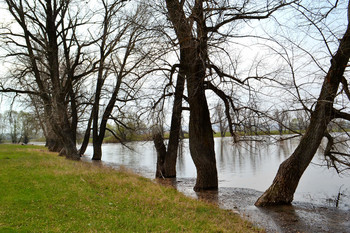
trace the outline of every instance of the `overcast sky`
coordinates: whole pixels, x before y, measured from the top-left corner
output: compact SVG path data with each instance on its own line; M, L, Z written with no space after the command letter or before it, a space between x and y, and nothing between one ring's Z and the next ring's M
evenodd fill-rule
M282 51L277 45L265 40L249 39L235 39L237 43L226 48L228 53L236 55L240 62L236 73L242 76L239 77L243 79L250 75L253 76L258 69L261 75L270 74L275 70L283 67L283 58L273 53L273 51L268 49L266 45L271 47L275 46L276 51ZM248 35L262 35L267 36L269 33L274 34L278 29L281 36L275 39L283 40L282 36L294 38L297 44L314 51L318 50L321 53L314 55L320 59L325 56L324 48L321 43L307 36L307 33L313 34L315 32L304 25L304 27L299 27L296 25L304 20L296 17L290 12L286 11L274 14L280 23L284 24L283 27L278 27L275 20L264 20L243 24L243 29L239 32ZM298 78L297 82L305 83L305 95L317 96L319 92L319 86L322 80L322 74L317 74L320 78L318 81L316 75L311 75L314 69L318 69L312 64L307 64L308 57L300 51L294 46L295 51L292 51L293 47L290 43L286 42L289 47L284 55L289 56L296 55L293 61L298 73ZM261 91L261 97L266 99L263 101L269 109L268 103L271 106L277 106L286 102L282 97L283 90L273 89L272 85L267 82L262 83L252 82L255 88ZM340 30L344 29L343 25L346 20L346 15L335 14L327 20L332 29L337 29L337 25ZM11 99L2 96L0 99L0 113L9 109ZM5 22L9 20L9 14L6 9L0 7L0 22ZM213 98L211 94L207 94L210 98L209 103L212 105L218 101L218 98ZM1 78L5 76L6 69L1 68L0 72ZM289 74L281 72L277 78L289 78L281 76ZM21 110L20 105L14 105L14 110ZM242 97L242 101L249 101L249 96ZM244 90L236 94L244 95ZM229 51L231 47L232 51Z

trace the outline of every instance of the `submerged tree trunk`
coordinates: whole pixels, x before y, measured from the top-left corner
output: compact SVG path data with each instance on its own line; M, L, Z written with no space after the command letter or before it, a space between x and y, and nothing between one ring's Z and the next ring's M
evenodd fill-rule
M81 146L79 150L79 155L82 156L85 152L89 143L89 142L91 131L92 117L90 116L87 127L85 132L83 141Z
M175 91L175 95L173 108L172 115L170 132L168 146L167 150L164 144L162 135L158 132L155 134L153 139L158 156L157 157L157 163L156 178L172 178L176 177L176 165L180 135L181 127L182 103L183 94L184 90L184 84L185 82L183 70L180 66L179 76L178 74L177 81Z
M190 109L189 136L189 144L191 156L197 169L197 178L194 190L198 191L218 188L218 181L215 155L213 133L210 120L210 116L205 93L205 89L203 83L199 77L191 77L193 78L188 80L188 89ZM198 71L197 75L201 73Z
M93 142L93 155L92 160L101 160L102 158L102 140L101 142L100 138L96 138L96 140L94 137Z
M332 110L332 103L323 102L321 99L315 111L312 115L310 124L305 134L302 138L299 145L291 156L281 164L272 185L269 188L257 201L254 205L261 206L270 205L289 204L292 202L295 191L302 175L314 156L319 146L324 135L324 133L331 118ZM323 93L330 96L330 93ZM326 86L330 86L327 83Z
M331 66L325 79L314 111L311 116L310 123L305 134L302 138L299 145L291 156L281 164L272 185L268 188L262 196L256 201L255 205L259 206L289 204L292 202L295 190L303 173L311 161L319 146L323 137L328 124L334 117L335 113L333 107L333 103L340 83L342 78L350 56L350 31L349 26L343 38L340 43L337 53L331 60Z
M153 136L153 140L157 153L157 157L156 174L156 178L166 178L165 176L165 172L166 174L164 163L165 165L166 152L167 154L166 148L164 142L163 136L162 136L161 132L155 132Z
M197 178L194 190L199 191L209 189L218 189L218 183L215 154L214 149L214 143L208 106L205 94L205 90L204 81L206 77L206 65L208 58L208 44L207 29L204 16L203 1L196 0L192 13L196 23L196 27L192 27L193 25L185 15L183 7L178 0L166 0L169 18L172 23L180 45L181 65L183 67L187 82L188 97L190 108L189 139L191 156L195 164L197 171ZM196 30L195 34L192 30Z

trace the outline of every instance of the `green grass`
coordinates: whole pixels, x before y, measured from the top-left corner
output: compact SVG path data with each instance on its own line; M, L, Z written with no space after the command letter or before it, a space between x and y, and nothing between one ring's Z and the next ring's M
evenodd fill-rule
M92 164L67 160L47 151L44 147L31 146L7 145L1 144L0 149L0 232L259 232L249 224L231 211L222 210L211 204L191 199L169 187L163 187L148 180L125 171L118 171L103 167L99 167Z

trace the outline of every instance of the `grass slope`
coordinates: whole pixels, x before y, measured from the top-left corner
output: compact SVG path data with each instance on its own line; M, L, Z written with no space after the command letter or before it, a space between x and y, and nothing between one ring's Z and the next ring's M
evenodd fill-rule
M255 228L232 212L220 209L213 205L188 198L174 189L161 186L146 179L127 172L98 167L87 163L70 161L49 152L45 148L36 146L0 145L0 232L181 232L259 232Z

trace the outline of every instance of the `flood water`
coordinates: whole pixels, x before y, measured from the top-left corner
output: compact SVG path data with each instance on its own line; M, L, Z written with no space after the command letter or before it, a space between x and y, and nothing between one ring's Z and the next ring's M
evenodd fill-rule
M195 193L192 189L195 183L196 169L190 156L188 140L183 140L180 147L180 153L177 163L177 178L170 180L157 180L161 183L169 183L180 191L195 198L205 199L217 203L220 207L238 212L249 220L271 232L350 232L350 175L339 176L335 171L326 167L322 159L323 155L319 152L305 172L295 193L293 205L282 207L256 208L253 203L271 184L279 166L294 150L298 143L298 138L279 142L259 137L264 141L256 141L242 142L234 144L231 138L215 138L215 148L219 181L219 191L213 192ZM103 144L103 151L102 162L110 166L117 167L122 166L150 179L154 179L156 164L156 152L152 142L133 142L127 144L128 148L118 144ZM86 151L87 159L92 158L92 148L90 145Z

